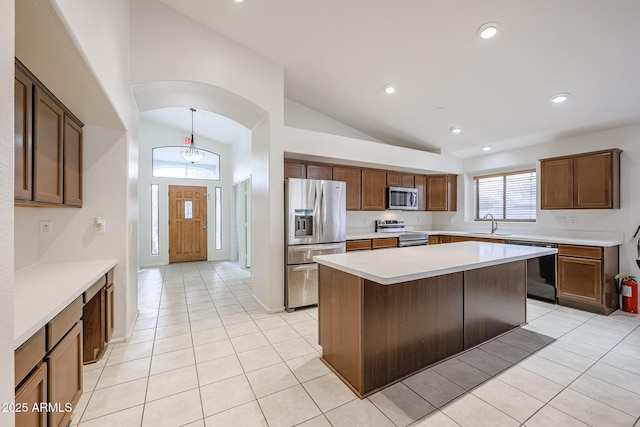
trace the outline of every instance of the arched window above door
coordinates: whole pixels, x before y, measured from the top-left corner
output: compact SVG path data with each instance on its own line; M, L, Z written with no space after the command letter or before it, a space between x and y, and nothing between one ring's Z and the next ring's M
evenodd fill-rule
M210 180L220 180L220 156L216 153L199 148L197 149L205 154L203 158L197 162L193 164L187 161L182 157L181 152L186 148L173 146L167 146L153 148L152 153L152 174L154 177L175 178Z

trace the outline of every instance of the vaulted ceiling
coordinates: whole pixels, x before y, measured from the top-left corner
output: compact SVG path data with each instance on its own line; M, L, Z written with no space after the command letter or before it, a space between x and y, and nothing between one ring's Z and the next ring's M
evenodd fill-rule
M640 56L638 46L640 38L640 3L636 0L482 0L322 0L246 0L241 3L231 0L160 0L165 4L282 65L285 70L285 96L387 143L433 151L447 151L463 157L482 155L481 147L488 145L500 150L550 141L554 137L588 132L640 122ZM479 37L477 29L487 22L497 22L498 32L494 38L486 40ZM561 92L572 94L567 102L559 104L550 103L550 96ZM387 95L382 89L389 83L398 89L394 95ZM451 127L462 128L462 133L452 134Z

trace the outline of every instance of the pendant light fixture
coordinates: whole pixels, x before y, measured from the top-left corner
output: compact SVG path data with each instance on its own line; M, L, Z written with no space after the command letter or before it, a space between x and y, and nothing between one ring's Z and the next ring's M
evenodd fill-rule
M186 150L180 152L181 156L187 161L193 164L199 161L204 157L204 153L196 148L194 139L193 130L193 115L196 110L194 108L190 108L191 112L192 120L191 138L189 148Z

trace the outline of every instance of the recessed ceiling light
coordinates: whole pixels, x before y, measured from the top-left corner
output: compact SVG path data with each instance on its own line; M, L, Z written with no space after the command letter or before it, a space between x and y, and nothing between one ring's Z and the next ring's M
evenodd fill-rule
M385 85L383 88L386 94L392 94L396 92L396 88L392 85Z
M498 26L497 22L488 22L479 27L477 32L479 36L483 39L488 39L492 38L497 34L498 30Z
M493 148L490 146L483 146L482 149L484 151L489 151Z
M570 93L560 93L556 94L551 97L551 101L554 103L561 103L567 101L568 99L571 95Z
M237 3L241 3L245 0L233 0Z
M461 133L462 131L462 129L458 127L451 127L450 130L452 133L457 134Z

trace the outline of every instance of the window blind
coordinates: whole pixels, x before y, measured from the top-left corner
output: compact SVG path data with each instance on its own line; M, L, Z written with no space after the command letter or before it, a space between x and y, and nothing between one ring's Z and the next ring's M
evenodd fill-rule
M476 219L483 219L486 214L492 214L495 219L519 221L534 221L536 217L536 170L528 170L495 175L475 177L474 182L476 205Z

